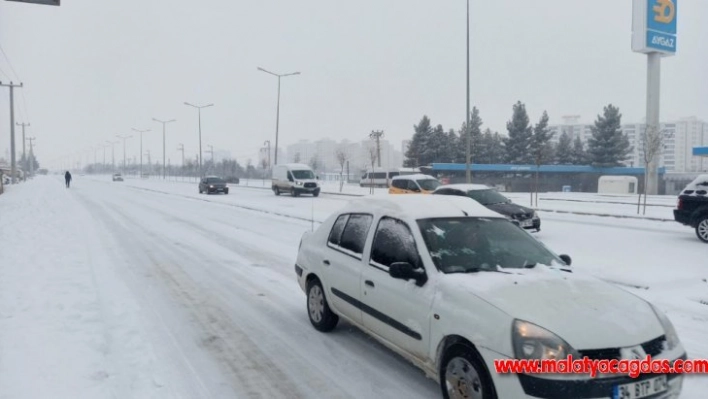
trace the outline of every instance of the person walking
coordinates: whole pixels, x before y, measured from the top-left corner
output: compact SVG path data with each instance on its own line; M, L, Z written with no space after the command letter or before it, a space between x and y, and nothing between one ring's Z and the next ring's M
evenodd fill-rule
M66 171L65 176L66 187L68 188L70 187L70 183L72 179L72 177L69 171Z

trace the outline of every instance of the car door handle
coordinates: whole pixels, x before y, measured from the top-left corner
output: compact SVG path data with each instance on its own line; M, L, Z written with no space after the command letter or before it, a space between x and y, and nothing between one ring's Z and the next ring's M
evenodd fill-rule
M330 265L330 261L328 260L323 260L323 264L328 266Z
M373 287L371 288L375 287L375 284L370 280L366 280L365 283L368 286Z

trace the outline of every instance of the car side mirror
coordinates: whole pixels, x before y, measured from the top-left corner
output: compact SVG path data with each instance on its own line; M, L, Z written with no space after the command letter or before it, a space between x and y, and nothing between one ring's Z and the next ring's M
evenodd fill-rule
M316 176L316 180L320 180L319 176Z
M418 286L422 286L427 280L427 276L422 268L414 269L410 263L406 262L393 262L389 267L389 273L392 278L400 279L405 280L415 280Z
M572 260L570 256L565 254L563 254L559 256L561 260L563 260L567 266L571 266L572 262Z

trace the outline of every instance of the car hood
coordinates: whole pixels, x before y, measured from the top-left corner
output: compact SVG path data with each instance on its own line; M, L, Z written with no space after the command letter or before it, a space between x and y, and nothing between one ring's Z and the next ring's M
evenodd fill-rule
M465 303L465 298L474 295L514 318L530 322L554 332L577 350L629 347L654 339L664 334L663 328L649 303L642 299L614 285L590 276L581 276L541 265L533 269L503 269L513 274L486 272L466 274L446 274L441 280L441 288L457 298L458 303Z
M484 205L487 208L505 216L509 216L523 214L533 214L534 210L533 209L516 204L512 203L501 203L497 204Z

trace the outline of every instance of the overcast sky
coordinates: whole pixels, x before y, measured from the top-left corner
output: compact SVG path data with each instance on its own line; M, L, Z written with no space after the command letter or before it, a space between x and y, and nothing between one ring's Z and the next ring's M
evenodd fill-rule
M465 117L465 0L361 0L354 2L323 0L199 0L63 0L61 7L41 6L0 0L0 42L12 65L0 53L0 81L21 79L25 86L16 97L16 121L30 121L29 135L37 137L37 157L46 164L76 155L119 134L131 134L131 127L154 130L145 135L144 148L161 157L161 127L151 118L178 119L168 127L167 157L178 163L177 143L184 143L188 156L198 152L197 111L182 104L186 102L216 104L202 111L203 145L229 151L242 163L255 155L266 139L274 142L277 78L257 71L258 66L281 73L300 71L302 75L282 79L280 140L282 148L301 139L333 138L357 141L367 138L372 129L381 129L397 145L412 135L413 127L424 114L445 127L458 129ZM514 102L525 101L533 122L547 109L554 124L564 115L580 115L582 122L591 123L606 103L619 105L625 122L640 122L645 114L646 56L631 52L631 1L627 0L472 0L471 33L472 103L479 107L486 127L503 132ZM708 120L708 0L680 0L678 56L662 60L662 121L693 115ZM8 89L0 89L0 157L9 145ZM129 156L138 154L138 136L134 132L127 149Z

